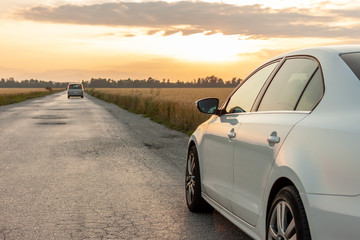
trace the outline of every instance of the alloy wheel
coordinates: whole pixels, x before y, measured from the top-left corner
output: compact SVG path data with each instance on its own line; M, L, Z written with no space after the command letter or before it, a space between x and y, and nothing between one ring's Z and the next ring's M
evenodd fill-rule
M186 180L185 178L186 184L186 197L188 204L190 204L194 201L195 191L196 182L195 181L195 168L196 166L195 157L193 153L190 153L188 157L187 163L186 174Z
M268 240L297 240L296 233L295 219L291 208L288 203L284 201L280 201L273 210L271 214L271 218L269 223Z

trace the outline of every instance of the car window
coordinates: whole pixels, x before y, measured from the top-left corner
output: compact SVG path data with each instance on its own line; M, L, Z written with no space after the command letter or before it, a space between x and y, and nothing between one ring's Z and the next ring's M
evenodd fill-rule
M318 63L314 60L306 58L299 58L295 59L287 59L276 74L265 93L263 98L257 111L295 110L297 103L309 81L318 67Z
M279 62L274 62L264 67L258 71L245 81L235 93L231 97L226 107L226 113L248 112L250 111L257 96L262 87L267 79L278 63Z
M81 89L81 87L82 89L81 84L73 84L69 86L69 89Z
M349 53L347 54L342 54L341 56L342 58L351 69L360 81L360 53Z
M322 98L324 89L322 76L321 71L319 68L316 71L316 72L310 81L299 101L298 106L297 104L296 110L301 111L311 111L318 103L321 99Z

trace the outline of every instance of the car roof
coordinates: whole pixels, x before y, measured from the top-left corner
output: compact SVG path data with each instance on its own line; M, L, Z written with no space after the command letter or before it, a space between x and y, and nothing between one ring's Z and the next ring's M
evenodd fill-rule
M356 52L360 52L360 45L331 45L327 46L323 46L307 48L292 51L279 55L272 59L276 59L288 56L299 55L311 55L317 57L319 57L327 55L338 55L346 53Z

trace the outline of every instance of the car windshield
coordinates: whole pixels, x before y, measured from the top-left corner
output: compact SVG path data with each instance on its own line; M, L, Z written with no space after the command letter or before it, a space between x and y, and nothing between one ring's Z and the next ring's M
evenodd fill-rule
M81 87L82 89L81 84L71 84L69 87L69 89L81 89Z
M342 58L354 73L360 81L360 54L359 52L357 53L352 53L342 54L341 56Z

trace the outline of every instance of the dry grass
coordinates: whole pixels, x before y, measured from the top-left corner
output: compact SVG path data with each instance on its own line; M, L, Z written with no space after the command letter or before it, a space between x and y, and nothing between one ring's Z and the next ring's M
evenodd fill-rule
M54 93L62 90L64 89L58 89L51 91L48 90L44 88L0 88L0 106L9 104L16 103L29 99L40 97Z
M0 94L6 94L6 95L10 94L14 94L25 93L23 94L34 92L44 92L49 91L44 88L0 88Z
M197 100L208 97L214 97L219 98L221 102L225 101L234 88L96 88L95 90L98 92L127 96L137 96L146 98L151 97L155 98L160 101L169 101L180 102L186 104L193 104Z
M232 92L233 88L171 88L151 89L147 88L139 89L128 89L124 88L114 89L101 89L99 88L87 90L88 93L94 96L109 102L114 103L123 108L130 111L143 114L155 121L163 124L171 128L191 134L199 124L209 118L209 115L202 114L197 109L194 103L196 100L207 97L215 97L219 98L221 102L225 101L228 95Z

